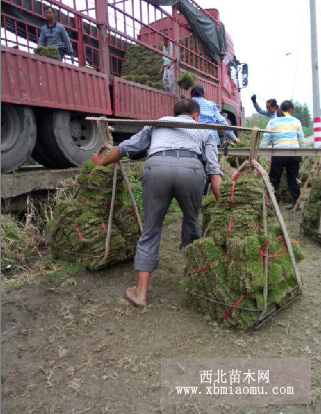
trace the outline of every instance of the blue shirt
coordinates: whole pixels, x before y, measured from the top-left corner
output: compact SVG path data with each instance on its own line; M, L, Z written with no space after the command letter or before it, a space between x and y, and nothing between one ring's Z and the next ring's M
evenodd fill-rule
M171 57L173 54L173 43L171 42L170 41L169 48L164 46L163 51L165 53L170 55ZM168 65L171 63L171 59L165 56L162 56L163 61L163 65L167 66Z
M64 49L68 54L72 54L73 52L71 43L68 35L63 25L59 23L55 22L52 27L47 24L42 26L38 43L38 46L56 46L60 49Z
M296 118L290 115L291 114L287 114L283 117L277 117L269 121L267 125L266 130L272 131L272 133L264 133L260 146L265 147L271 145L275 148L301 148L299 147L305 143L304 134L302 130L301 122Z
M255 102L254 106L257 112L262 115L269 117L271 119L275 119L273 118L277 117L277 111L273 112L275 113L270 113L266 110L261 109L259 105L256 103Z
M227 120L220 113L215 103L211 101L207 100L202 97L194 97L193 99L199 104L200 108L199 122L204 123L211 124L209 123L225 125L229 126ZM217 130L211 130L211 133L217 145L221 144L220 143L220 139ZM223 132L231 139L235 138L234 131L227 130Z

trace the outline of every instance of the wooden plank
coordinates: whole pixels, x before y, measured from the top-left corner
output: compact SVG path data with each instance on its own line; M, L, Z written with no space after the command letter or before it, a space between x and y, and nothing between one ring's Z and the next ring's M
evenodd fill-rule
M1 179L1 198L6 199L29 193L33 191L55 189L58 183L79 173L78 167L65 170L45 170L25 172L21 172L9 174L2 174Z

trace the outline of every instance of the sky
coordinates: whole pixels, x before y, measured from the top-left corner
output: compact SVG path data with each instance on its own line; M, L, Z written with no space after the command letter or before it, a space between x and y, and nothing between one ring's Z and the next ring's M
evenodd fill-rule
M248 87L242 90L242 102L245 109L245 115L250 116L254 111L250 97L255 92L259 105L265 109L265 100L275 97L279 103L287 99L293 99L302 103L307 103L312 114L312 79L309 0L196 0L202 8L217 8L220 13L220 19L225 25L225 29L231 36L234 42L236 58L249 65L249 80ZM320 51L321 43L321 0L316 0L316 4L318 35L318 47ZM318 62L321 69L321 52L319 51ZM319 69L320 85L321 83L321 74Z

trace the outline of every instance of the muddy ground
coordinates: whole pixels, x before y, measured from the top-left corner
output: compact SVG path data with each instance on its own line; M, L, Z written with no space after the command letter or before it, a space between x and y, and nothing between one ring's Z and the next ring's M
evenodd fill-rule
M300 240L306 259L298 265L305 280L304 296L255 332L245 333L227 329L186 308L180 281L184 265L182 254L178 250L180 227L179 222L168 225L164 228L161 250L161 264L153 277L148 309L135 308L123 298L125 288L136 283L131 261L97 273L84 272L49 283L32 284L28 283L2 293L2 414L104 414L201 413L266 414L313 414L321 412L321 247L299 233L299 218L296 214L290 222L291 236ZM296 357L312 358L312 405L254 406L188 406L162 410L160 404L160 359L167 357L278 357Z

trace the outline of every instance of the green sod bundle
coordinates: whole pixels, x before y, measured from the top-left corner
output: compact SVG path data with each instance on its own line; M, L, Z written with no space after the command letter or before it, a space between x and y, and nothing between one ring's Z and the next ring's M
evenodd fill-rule
M56 46L39 46L35 48L34 49L34 53L38 55L43 56L57 60L60 60L60 56L58 47Z
M310 196L305 206L303 214L303 221L302 225L305 234L312 237L321 243L321 175L312 178L310 182L311 184L311 189Z
M258 322L264 307L264 257L268 257L268 287L267 314L290 301L298 292L298 286L287 249L280 228L275 219L273 210L266 198L265 203L267 207L268 234L264 234L262 213L263 191L262 179L251 176L245 176L238 179L234 184L230 181L222 181L220 202L216 202L212 196L205 197L202 206L203 218L202 227L204 238L196 241L185 248L185 253L188 270L188 275L183 282L186 292L189 305L229 325L241 329L251 328ZM293 243L292 247L297 261L304 259L297 243Z
M117 172L117 179L111 235L107 259L102 261L106 250L106 235L112 196L114 166L98 166L87 160L82 166L80 173L77 177L79 189L75 198L61 201L56 207L53 220L49 223L50 247L51 252L55 258L60 258L68 261L79 262L88 268L93 270L131 259L135 253L135 249L140 233L134 210L131 205L125 202L125 191L123 178L119 168Z
M133 44L129 49L126 54L121 70L121 77L127 80L159 89L163 89L162 76L160 72L163 65L162 56L154 51L137 44ZM162 45L160 44L157 46L162 50Z
M192 73L187 71L188 72L180 73L177 78L177 83L182 89L187 90L191 88L195 83L196 79L196 74Z

